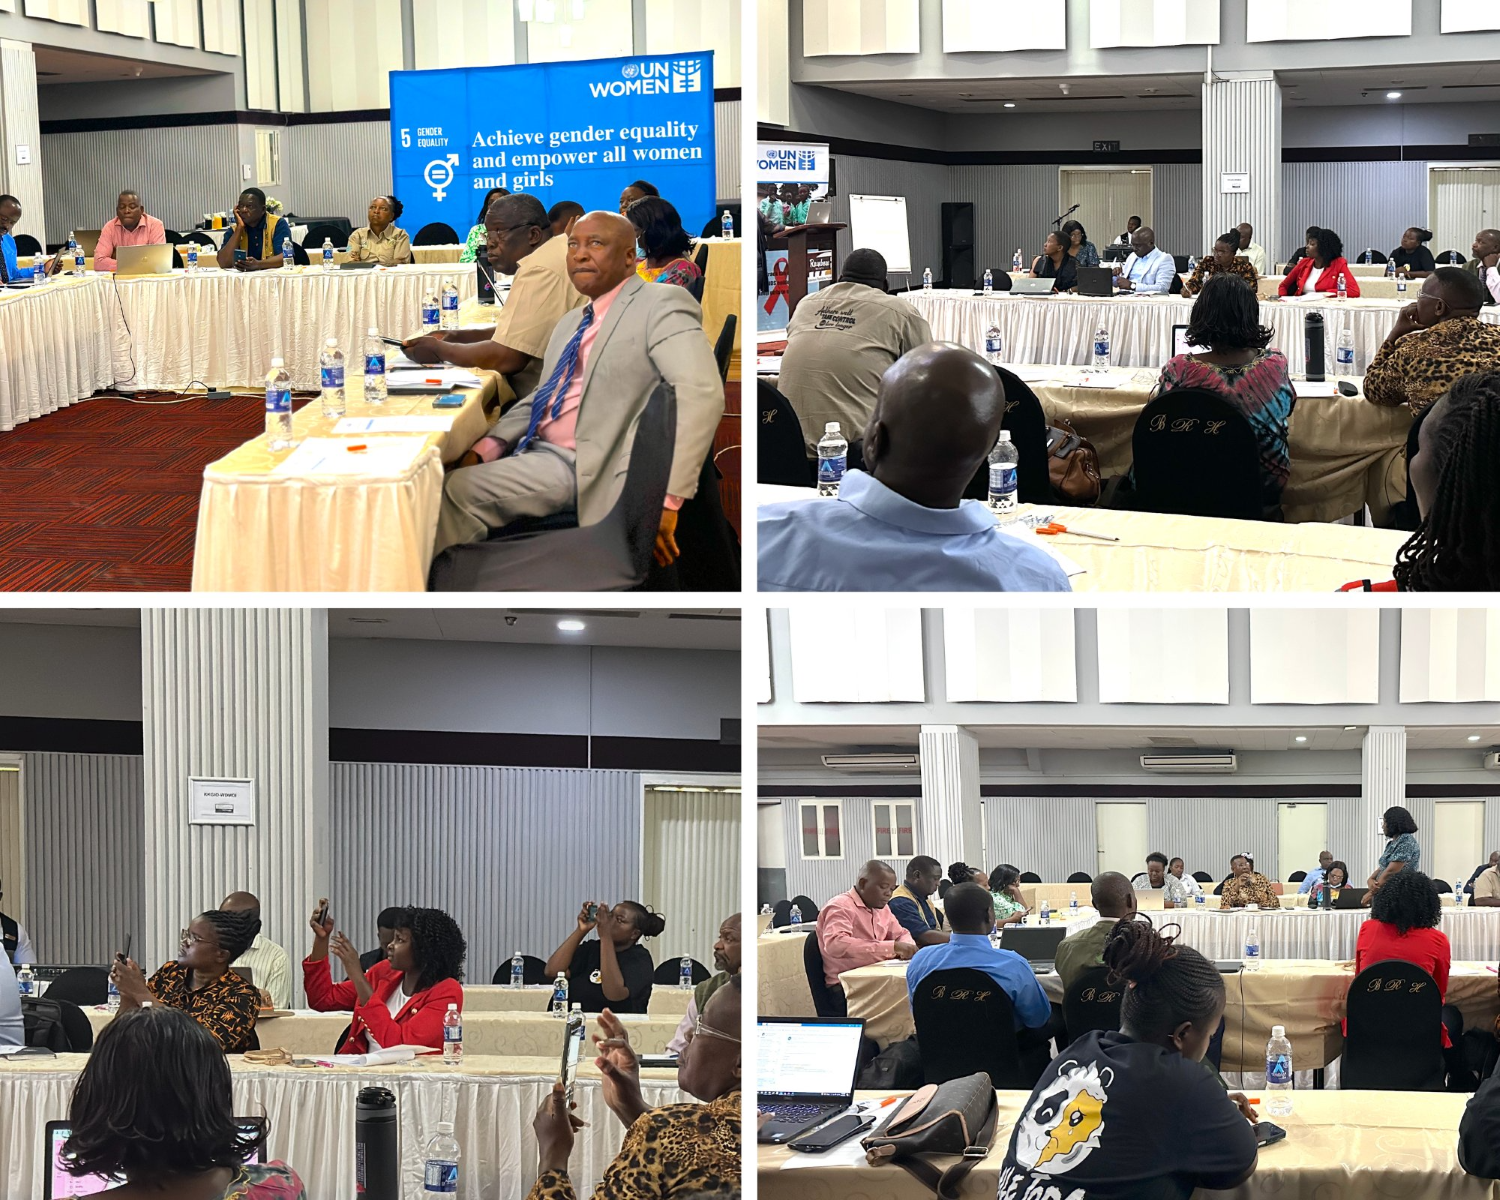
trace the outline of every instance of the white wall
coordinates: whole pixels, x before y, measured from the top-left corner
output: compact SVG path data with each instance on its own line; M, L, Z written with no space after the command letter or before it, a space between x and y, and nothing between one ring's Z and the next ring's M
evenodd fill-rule
M141 721L141 655L139 630L43 625L0 624L0 715L75 719Z

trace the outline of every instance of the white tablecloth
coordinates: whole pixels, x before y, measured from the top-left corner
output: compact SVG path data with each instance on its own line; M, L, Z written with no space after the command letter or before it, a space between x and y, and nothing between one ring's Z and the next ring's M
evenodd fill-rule
M1214 960L1239 959L1243 956L1244 940L1252 921L1257 925L1263 958L1353 960L1360 927L1369 916L1369 909L1331 911L1299 909L1248 913L1242 910L1174 911L1163 914L1157 925L1175 922L1182 927L1182 940ZM1449 909L1442 911L1441 928L1450 939L1453 960L1494 961L1500 954L1500 909Z
M112 385L116 330L112 298L98 280L66 280L27 290L0 290L0 431L8 431L23 422L51 413Z
M470 1059L459 1070L427 1063L381 1068L308 1069L248 1066L237 1056L231 1058L235 1113L269 1118L269 1156L292 1164L315 1200L355 1200L353 1174L356 1100L362 1086L383 1086L396 1093L399 1118L404 1198L421 1200L422 1148L440 1120L452 1120L462 1153L458 1195L472 1200L519 1200L535 1180L536 1146L531 1120L557 1074L552 1058ZM0 1187L6 1197L41 1197L44 1122L67 1119L73 1083L87 1056L62 1054L54 1059L10 1061L0 1065ZM569 1171L580 1194L590 1195L623 1141L624 1128L604 1104L597 1073L590 1062L582 1068L576 1092L577 1113L588 1125L579 1133ZM670 1072L651 1071L643 1079L644 1098L653 1107L685 1101Z

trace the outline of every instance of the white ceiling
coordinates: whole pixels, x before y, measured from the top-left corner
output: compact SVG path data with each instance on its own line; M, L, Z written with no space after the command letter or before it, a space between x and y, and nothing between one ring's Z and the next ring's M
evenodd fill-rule
M39 86L82 83L112 82L123 79L192 76L214 74L200 69L36 45L35 50L37 81Z

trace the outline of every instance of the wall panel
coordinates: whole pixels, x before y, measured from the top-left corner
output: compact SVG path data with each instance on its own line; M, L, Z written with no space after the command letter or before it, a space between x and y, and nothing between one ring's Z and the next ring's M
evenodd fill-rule
M990 870L1004 862L1017 866L1021 871L1033 871L1049 882L1063 881L1076 870L1096 874L1097 850L1094 799L1083 797L1061 797L989 796L984 798L985 862L971 865Z
M278 63L277 82L277 105L284 112L304 112L307 108L306 83L303 68L305 49L305 41L301 0L275 0L276 50Z
M1228 614L1224 609L1179 610L1101 609L1097 612L1099 697L1104 704L1147 703L1228 704L1229 698Z
M40 135L35 57L31 44L0 39L0 178L6 191L16 196L23 208L23 216L14 231L40 236L45 228L44 191L44 150ZM31 147L31 164L24 166L16 165L16 151L19 144Z
M570 5L558 1L558 19L552 23L533 21L527 26L528 60L534 63L628 56L634 43L634 14L631 0L590 0L585 21L580 22L569 20Z
M646 943L658 965L688 953L713 972L712 950L721 920L740 909L740 856L741 796L740 792L646 790L642 825L643 871L640 900L666 916L666 927L660 939Z
M243 0L245 45L244 64L248 109L275 111L278 107L278 77L276 25L273 0Z
M1006 10L1004 19L996 19L992 0L942 0L943 50L945 54L972 52L1001 52L1021 50L1065 50L1067 46L1067 16L1065 0L1032 0L1028 3L1012 5Z
M920 21L918 0L805 0L802 7L804 56L830 55L914 54L920 50Z
M149 38L151 33L151 0L96 0L96 26L102 32L111 32L138 38Z
M652 53L685 53L709 50L714 53L714 87L719 88L741 88L741 0L723 0L708 5L699 0L645 0L645 28Z
M154 40L161 43L197 48L200 43L199 0L153 0Z
M1371 704L1379 702L1379 612L1375 610L1303 610L1251 608L1251 704L1321 704L1340 703Z
M1041 701L1074 702L1077 697L1073 612L1068 609L984 609L949 607L943 613L945 673L948 701Z
M1389 254L1407 226L1426 222L1429 196L1426 161L1380 161L1372 162L1291 162L1282 164L1281 225L1276 245L1257 237L1275 261L1285 261L1289 254L1304 243L1306 226L1315 224L1334 229L1341 237L1349 261L1354 261L1367 246ZM1434 254L1455 247L1468 256L1468 240L1456 247L1431 245Z
M1489 609L1410 609L1401 610L1401 703L1442 702L1489 702L1500 700L1500 611Z
M786 853L786 886L788 898L804 894L821 907L830 898L853 887L857 881L861 866L874 856L874 829L870 798L840 798L843 857L839 859L804 859L802 855L799 818L799 798L788 798L781 800ZM917 811L915 837L919 853L928 853L922 846L921 813ZM904 864L891 863L899 875L904 871Z
M203 43L204 50L227 55L241 55L241 3L247 8L246 18L250 20L254 7L269 7L260 5L259 0L201 0Z
M309 111L318 112L389 108L388 72L405 66L401 38L369 39L358 54L349 52L349 30L353 28L377 27L401 29L402 20L400 0L305 0L309 88Z
M925 700L920 608L873 608L866 606L799 608L788 610L795 699L800 703L827 702L882 703Z
M514 0L413 0L414 67L419 70L443 68L513 64L516 60Z

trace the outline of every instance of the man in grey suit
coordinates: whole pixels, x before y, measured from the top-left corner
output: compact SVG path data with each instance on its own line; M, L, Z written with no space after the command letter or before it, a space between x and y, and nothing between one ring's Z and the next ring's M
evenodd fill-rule
M446 479L434 553L456 544L480 541L515 520L575 511L581 527L597 523L612 509L624 485L636 425L655 386L664 380L676 389L677 425L674 456L656 547L656 562L666 566L676 559L677 509L696 492L698 476L724 407L723 388L697 303L683 287L645 283L636 274L635 232L629 221L615 214L594 211L579 219L568 235L567 271L574 287L590 301L559 320L545 352L540 385L528 400L513 404Z

